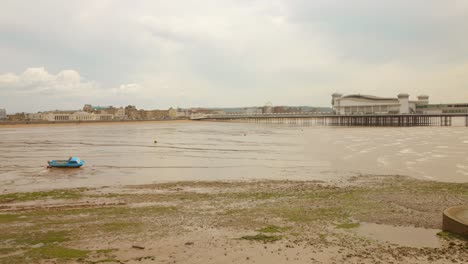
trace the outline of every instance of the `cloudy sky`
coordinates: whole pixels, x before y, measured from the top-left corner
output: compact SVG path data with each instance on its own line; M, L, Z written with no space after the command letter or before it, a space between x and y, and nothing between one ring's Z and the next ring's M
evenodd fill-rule
M60 109L79 109L84 103L115 106L133 104L140 108L161 109L178 106L183 107L247 106L262 105L269 101L276 105L302 105L329 106L332 92L371 94L383 96L394 96L400 92L431 95L431 102L468 102L468 0L211 0L121 0L38 1L2 0L0 11L0 108L7 108L8 112Z

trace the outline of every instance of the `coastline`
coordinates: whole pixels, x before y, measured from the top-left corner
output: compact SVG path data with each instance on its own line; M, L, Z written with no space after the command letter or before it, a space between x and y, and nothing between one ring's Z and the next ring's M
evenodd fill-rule
M252 181L230 182L217 181L199 182L195 181L112 187L69 189L41 192L0 195L0 259L0 263L50 263L51 258L63 263L192 263L391 263L438 263L457 262L468 257L468 241L440 231L443 209L449 206L468 203L468 184L446 183L423 181L401 176L356 176L339 185L315 181Z
M30 127L49 126L71 126L92 125L101 125L106 124L110 125L117 124L130 124L153 123L176 123L193 122L193 120L187 119L165 119L163 120L127 120L95 121L29 121L7 122L0 122L0 128Z

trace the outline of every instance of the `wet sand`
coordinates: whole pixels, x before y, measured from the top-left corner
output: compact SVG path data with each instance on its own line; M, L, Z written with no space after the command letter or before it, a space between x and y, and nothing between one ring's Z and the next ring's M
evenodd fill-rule
M466 127L442 128L438 127L390 128L298 127L292 126L228 123L194 122L190 121L162 122L63 125L0 128L0 193L39 191L63 188L114 186L182 181L277 180L288 180L337 182L357 174L386 175L404 175L416 178L446 182L467 182L468 172L468 135ZM48 160L65 158L77 156L86 161L86 165L78 170L46 169Z
M443 208L468 203L468 184L422 181L400 176L370 176L357 175L339 183L328 183L320 181L241 181L179 182L93 188L69 189L30 193L13 193L0 195L0 263L463 263L468 257L468 241L440 231Z

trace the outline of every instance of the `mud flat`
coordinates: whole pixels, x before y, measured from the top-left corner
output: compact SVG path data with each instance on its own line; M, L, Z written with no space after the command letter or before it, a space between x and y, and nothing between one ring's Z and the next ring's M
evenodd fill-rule
M161 184L114 187L70 189L28 193L13 193L0 195L0 263L368 263L462 263L468 259L468 241L449 233L442 232L442 212L445 208L468 203L468 184L421 181L399 176L356 176L339 185L315 181L182 182Z

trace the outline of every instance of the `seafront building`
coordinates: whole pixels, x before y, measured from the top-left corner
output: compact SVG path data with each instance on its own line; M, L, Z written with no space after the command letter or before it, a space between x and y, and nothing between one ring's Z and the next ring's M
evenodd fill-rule
M417 100L409 100L409 95L402 93L397 95L397 97L381 97L370 95L353 94L344 96L338 93L334 93L332 96L332 106L334 114L347 115L387 114L425 114L468 113L468 104L464 103L450 104L429 104L429 96L425 95L421 95L417 97Z
M172 119L177 118L177 110L172 108L165 110L148 110L138 109L134 106L121 107L117 108L112 106L93 106L89 104L85 104L81 111L56 111L42 112L30 114L26 114L23 120L28 121L49 121L53 122L58 121L101 121L124 120L151 120ZM19 118L14 121L21 121Z
M176 111L175 116L176 114L176 118L183 119L190 118L191 111L188 109L177 108Z
M6 119L7 118L6 109L0 109L0 120Z
M27 122L28 121L105 121L114 120L114 115L110 114L99 114L89 113L81 111L74 112L58 111L54 111L52 112L34 113L30 114L26 114L25 118Z

